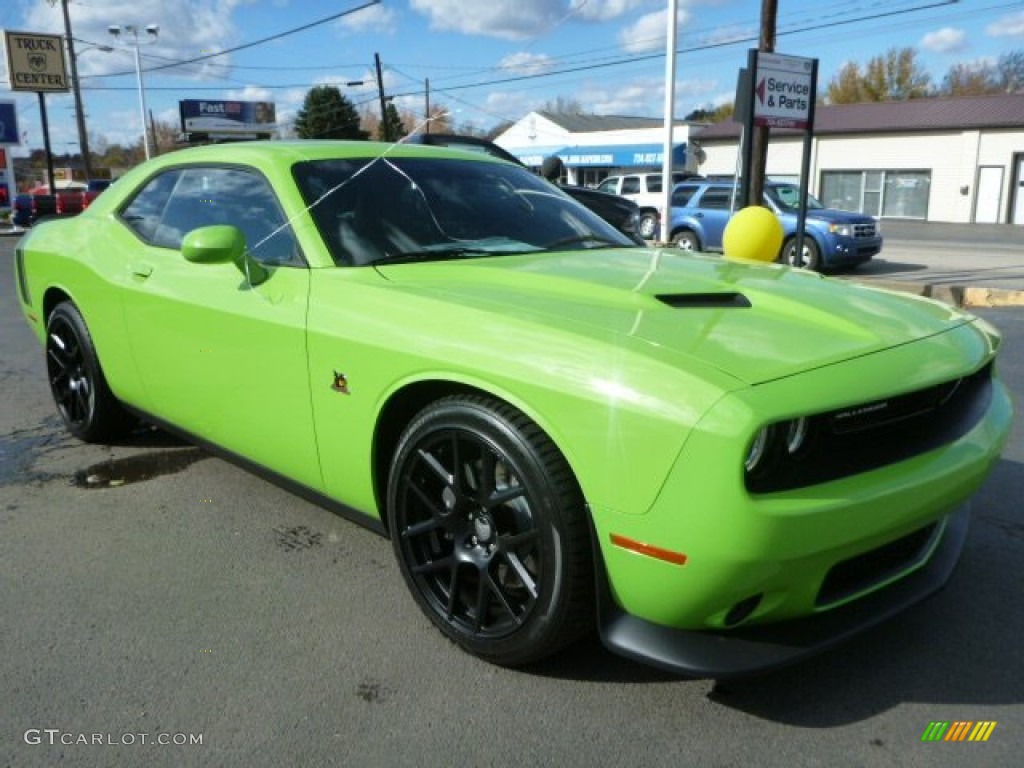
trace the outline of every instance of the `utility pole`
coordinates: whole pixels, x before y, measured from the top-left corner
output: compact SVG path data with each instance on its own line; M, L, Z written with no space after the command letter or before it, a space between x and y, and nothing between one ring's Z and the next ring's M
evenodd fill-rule
M72 85L80 150L82 156L84 172L87 180L92 177L91 159L80 88L74 44L68 4L69 0L61 0L65 29L66 40L70 63Z
M429 78L425 78L425 95L424 132L430 134L430 91Z
M376 74L379 94L381 113L381 134L380 138L385 141L391 141L391 131L387 117L386 100L383 85L381 64L379 54L374 54L375 60Z
M769 132L769 127L754 125L750 138L752 150L750 169L748 205L762 205L766 167ZM762 0L760 36L758 51L772 54L775 50L776 36L777 0Z

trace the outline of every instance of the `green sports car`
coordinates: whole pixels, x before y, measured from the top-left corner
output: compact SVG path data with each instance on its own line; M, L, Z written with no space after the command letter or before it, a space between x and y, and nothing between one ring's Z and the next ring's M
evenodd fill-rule
M38 225L16 247L16 279L24 315L42 345L55 404L72 434L89 442L112 438L141 419L187 436L389 537L414 600L441 631L464 649L500 665L521 665L546 657L596 627L611 650L685 675L727 678L790 663L864 629L938 590L952 574L966 534L969 499L997 459L1011 422L1011 402L995 371L999 334L979 318L935 302L831 280L806 271L640 247L544 180L517 166L480 154L437 147L317 141L250 143L189 149L164 156L131 171L77 218Z

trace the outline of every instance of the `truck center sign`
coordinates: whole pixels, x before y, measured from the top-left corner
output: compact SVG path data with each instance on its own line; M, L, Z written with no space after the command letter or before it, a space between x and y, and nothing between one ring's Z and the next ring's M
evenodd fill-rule
M11 90L18 91L51 92L66 92L70 89L66 72L63 40L60 35L53 35L23 32L5 31L5 37L10 85Z
M806 130L808 128L810 109L815 97L815 91L812 76L814 69L813 59L758 52L754 88L754 125Z

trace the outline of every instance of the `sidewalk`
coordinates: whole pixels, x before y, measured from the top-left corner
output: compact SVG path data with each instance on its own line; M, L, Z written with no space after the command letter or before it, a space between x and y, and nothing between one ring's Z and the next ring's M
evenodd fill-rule
M882 251L870 262L841 277L940 299L956 306L994 307L1024 305L1024 228L1008 225L976 225L891 221L883 221L882 229L885 240Z

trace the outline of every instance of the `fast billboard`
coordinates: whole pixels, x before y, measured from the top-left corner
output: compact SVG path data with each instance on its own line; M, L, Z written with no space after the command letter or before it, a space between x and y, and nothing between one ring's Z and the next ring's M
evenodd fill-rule
M261 135L273 133L276 129L275 103L271 102L230 101L225 100L181 100L179 104L182 131L188 133L201 133L231 135Z

